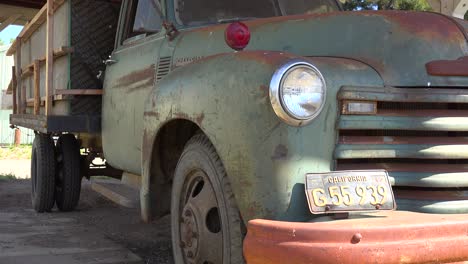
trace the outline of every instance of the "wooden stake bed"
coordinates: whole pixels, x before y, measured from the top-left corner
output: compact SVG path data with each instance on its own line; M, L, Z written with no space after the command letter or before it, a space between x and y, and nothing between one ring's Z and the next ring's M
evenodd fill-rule
M14 114L10 116L10 123L19 126L27 128L43 133L60 133L64 132L75 133L99 133L101 130L101 120L100 116L89 115L73 116L51 116L27 114Z
M113 52L120 5L119 1L112 0L94 1L70 0L48 0L32 20L23 29L7 53L15 58L15 66L12 71L13 77L7 91L13 94L13 114L10 119L11 125L29 128L44 133L77 132L100 133L101 99L103 94L102 83L96 76L106 70L103 61Z

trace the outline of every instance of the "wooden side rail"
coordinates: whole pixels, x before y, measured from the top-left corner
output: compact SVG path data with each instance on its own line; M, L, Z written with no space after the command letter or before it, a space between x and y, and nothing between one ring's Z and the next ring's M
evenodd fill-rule
M73 53L74 51L73 47L65 47L65 46L58 49L54 50L53 55L54 53L54 60L55 60L66 55ZM22 69L22 78L25 78L34 75L34 72L35 62L33 62ZM46 62L46 57L42 57L36 60L39 61L39 66L43 66Z
M103 90L101 89L56 89L53 97L53 101L56 101L67 100L74 96L99 96L103 95ZM41 97L37 97L26 99L27 107L34 107L34 114L38 116L41 107L45 106L46 97L45 96Z
M20 33L18 37L20 37L23 42L27 41L38 28L47 21L47 5L46 3L34 17L23 29ZM15 45L17 40L15 40L12 45L7 52L7 56L11 56L15 53L17 49L16 45ZM53 9L54 11L60 7L65 1L66 0L54 0L53 3Z

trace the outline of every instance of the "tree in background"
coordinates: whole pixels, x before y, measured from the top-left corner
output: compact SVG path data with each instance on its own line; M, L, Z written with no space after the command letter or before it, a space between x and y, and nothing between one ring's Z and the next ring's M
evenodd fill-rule
M4 41L0 39L0 46L1 46L5 45Z
M430 11L431 9L430 5L429 5L426 0L347 0L343 5L346 10L386 10L390 9L403 10Z

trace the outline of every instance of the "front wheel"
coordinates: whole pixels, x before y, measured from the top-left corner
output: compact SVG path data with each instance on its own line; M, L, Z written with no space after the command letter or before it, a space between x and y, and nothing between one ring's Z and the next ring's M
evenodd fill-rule
M211 143L202 135L196 135L188 142L178 163L175 174L173 183L171 209L171 222L173 251L176 264L231 264L244 263L242 254L243 226L235 200L225 171L220 159Z

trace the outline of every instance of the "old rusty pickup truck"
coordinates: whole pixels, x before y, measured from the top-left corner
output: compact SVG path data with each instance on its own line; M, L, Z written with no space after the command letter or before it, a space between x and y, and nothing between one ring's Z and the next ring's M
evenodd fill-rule
M171 213L174 257L176 263L222 264L235 263L263 264L282 263L447 263L468 260L468 22L434 13L393 11L344 12L339 2L332 0L258 0L254 1L196 0L50 1L23 31L10 51L17 61L12 87L15 98L15 112L11 117L11 124L37 130L32 156L33 206L39 212L49 212L55 204L62 211L72 211L78 203L82 178L98 175L136 174L140 182L141 215L146 222ZM94 157L104 157L107 165L96 167L91 163Z

